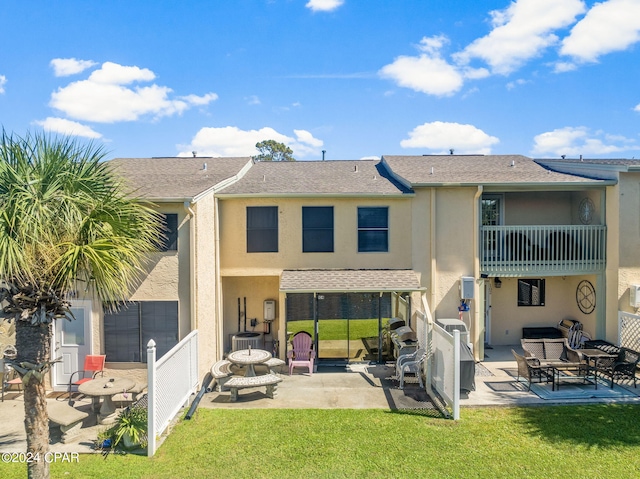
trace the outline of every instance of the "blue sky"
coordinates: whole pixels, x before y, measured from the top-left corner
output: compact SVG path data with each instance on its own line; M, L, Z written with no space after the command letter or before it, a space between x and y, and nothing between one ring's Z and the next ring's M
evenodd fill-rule
M8 131L21 135L42 129L103 143L111 158L190 155L193 150L200 156L242 156L255 154L255 142L273 138L289 145L299 160L320 159L325 149L327 159L359 159L385 155L455 153L522 154L534 157L640 158L640 0L583 1L579 0L339 0L79 1L5 0L0 11L0 124Z

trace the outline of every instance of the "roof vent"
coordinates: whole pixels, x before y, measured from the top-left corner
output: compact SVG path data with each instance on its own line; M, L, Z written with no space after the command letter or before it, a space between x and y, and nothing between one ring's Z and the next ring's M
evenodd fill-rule
M191 152L194 158L195 157L197 156L197 151L193 151Z
M206 162L204 163L203 164L203 168L201 168L205 171L207 170L208 166Z
M266 175L263 175L263 182L266 182Z
M358 165L356 165L358 164L354 165L354 172L358 172Z
M430 175L433 175L434 173L434 167L432 166L430 171Z
M452 147L449 151L451 156L452 155L454 154L454 150Z
M510 165L511 167L515 167L515 162L516 161L512 160Z

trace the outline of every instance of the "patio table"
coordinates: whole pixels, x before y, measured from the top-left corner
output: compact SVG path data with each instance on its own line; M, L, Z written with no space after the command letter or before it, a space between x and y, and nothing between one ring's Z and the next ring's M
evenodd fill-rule
M586 348L578 350L578 351L584 358L589 366L593 360L593 367L597 366L597 360L604 358L609 359L618 357L617 355L608 353L600 349L594 348Z
M94 410L96 409L101 397L102 401L97 416L97 420L98 424L111 424L115 422L116 418L116 408L112 399L113 395L128 391L135 387L135 381L129 378L113 377L102 377L91 380L79 385L78 390L80 393L94 398Z
M254 365L264 363L272 358L272 354L265 350L248 348L250 349L239 350L229 353L226 359L235 364L247 367L244 377L256 377Z
M595 368L585 363L554 363L548 365L553 368L553 376L552 391L559 390L561 381L575 380L579 379L585 382L591 382L597 390L597 373Z
M593 368L595 376L596 388L597 390L597 376L598 372L597 368L598 364L598 360L603 359L612 359L618 356L615 354L611 354L606 352L601 349L593 348L587 348L578 350L578 351L584 358L589 367L593 361Z

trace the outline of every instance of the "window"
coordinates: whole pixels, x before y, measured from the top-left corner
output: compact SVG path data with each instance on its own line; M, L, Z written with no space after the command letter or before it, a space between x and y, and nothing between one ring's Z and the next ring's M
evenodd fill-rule
M358 252L388 252L388 207L358 207Z
M160 240L158 246L159 251L163 252L170 251L177 251L178 235L178 214L164 214L162 217L162 226L163 236Z
M334 224L333 207L302 207L302 214L303 242L303 252L334 252Z
M161 357L178 343L178 301L144 301L130 303L115 313L105 311L104 318L105 353L109 362L146 362L146 349L148 341L152 339L156 342L157 352L157 358Z
M278 207L274 206L267 206L263 207L247 207L246 211L247 215L247 252L278 252Z
M518 279L518 306L545 306L545 279Z

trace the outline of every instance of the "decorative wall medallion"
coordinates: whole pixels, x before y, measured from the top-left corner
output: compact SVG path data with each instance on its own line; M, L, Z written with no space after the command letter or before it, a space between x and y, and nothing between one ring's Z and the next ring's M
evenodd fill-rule
M583 279L578 285L576 292L576 298L577 304L580 310L585 314L590 314L594 311L596 304L596 295L594 287L589 281Z
M587 197L582 200L579 205L579 218L582 224L586 225L591 224L595 210L595 206L592 200Z

